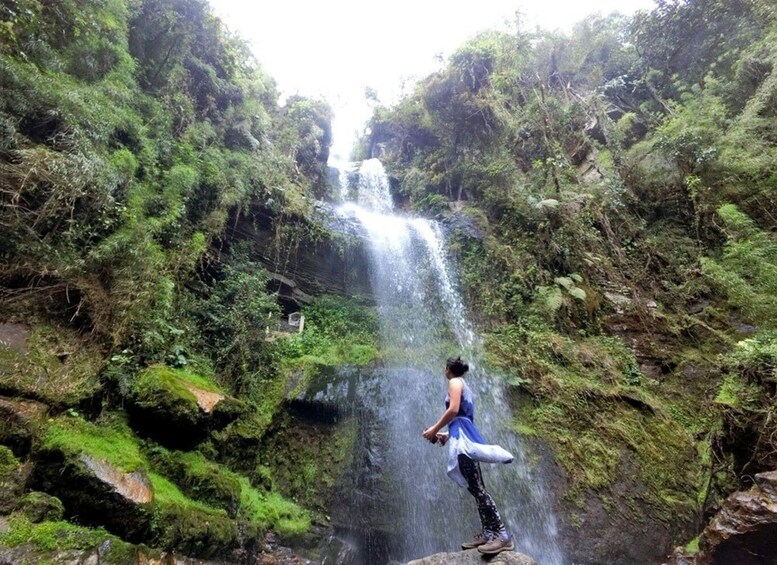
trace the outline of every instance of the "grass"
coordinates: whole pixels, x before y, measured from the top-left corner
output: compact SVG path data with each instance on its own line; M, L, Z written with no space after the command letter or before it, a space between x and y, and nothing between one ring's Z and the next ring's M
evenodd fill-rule
M98 374L102 366L102 357L97 349L85 343L81 336L71 329L43 324L34 324L29 335L26 353L9 348L0 348L0 376L3 383L3 387L32 398L38 398L53 405L70 406L78 404L81 400L94 394L100 388Z

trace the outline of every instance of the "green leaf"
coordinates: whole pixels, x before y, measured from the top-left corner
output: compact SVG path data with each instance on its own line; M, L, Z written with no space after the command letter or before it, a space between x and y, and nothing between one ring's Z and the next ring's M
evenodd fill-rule
M569 294L575 298L582 301L585 301L587 296L585 291L581 288L577 287L572 287L574 288L568 289Z
M554 288L544 287L549 289L545 294L545 304L548 310L555 312L562 306L563 302L563 298L561 290L558 288Z

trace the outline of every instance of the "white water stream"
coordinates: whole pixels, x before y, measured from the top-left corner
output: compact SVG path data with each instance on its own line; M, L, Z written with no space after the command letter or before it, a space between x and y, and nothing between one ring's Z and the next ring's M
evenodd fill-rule
M391 510L396 518L390 526L399 542L394 544L386 559L402 562L440 551L453 551L480 529L476 504L472 496L445 475L447 449L428 444L420 433L438 419L443 410L447 384L443 371L446 358L460 353L472 367L466 378L475 393L476 423L489 442L501 444L516 456L511 465L483 465L483 477L516 543L516 549L532 556L542 565L561 565L565 562L557 540L556 522L542 472L531 465L519 436L510 429L513 419L498 378L489 374L482 365L481 344L472 327L456 287L457 273L447 254L442 229L435 221L394 213L388 179L380 161L371 158L360 166L357 203L349 202L340 207L341 215L358 220L364 229L372 258L370 276L380 316L382 334L389 367L379 381L360 387L361 393L371 396L360 401L375 408L381 428L383 472L393 491Z

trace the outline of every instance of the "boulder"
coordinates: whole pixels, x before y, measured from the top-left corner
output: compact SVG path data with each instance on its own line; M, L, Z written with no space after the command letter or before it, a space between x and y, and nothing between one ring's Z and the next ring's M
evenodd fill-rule
M147 539L150 530L153 513L153 489L144 471L140 469L133 472L126 472L105 460L83 453L78 454L58 447L49 447L36 452L36 465L30 479L35 488L56 496L63 502L67 516L77 516L80 522L88 525L103 526L130 541L141 541Z
M143 435L154 439L167 447L184 449L192 447L204 439L211 430L223 427L240 415L240 401L230 399L215 386L200 376L181 370L159 365L150 367L138 376L131 388L127 407L132 427Z
M694 562L698 565L719 565L735 563L747 563L751 565L777 565L777 470L755 475L756 483L750 490L737 492L728 497L715 517L701 535L698 553Z
M507 565L538 565L536 561L527 555L513 551L509 551L503 552L493 557L487 557L480 553L475 549L451 553L441 553L408 562L406 565L481 565L485 562L492 564Z
M64 565L99 565L107 563L121 565L228 565L227 561L205 561L198 559L181 556L174 553L151 552L144 549L134 549L129 545L107 538L100 546L89 549L77 549L48 551L37 547L33 544L26 544L10 548L0 547L0 565L36 565L40 563L54 563Z
M57 521L62 519L64 512L64 508L62 503L58 498L42 492L33 491L24 495L21 499L17 509L33 523L39 523L45 521Z

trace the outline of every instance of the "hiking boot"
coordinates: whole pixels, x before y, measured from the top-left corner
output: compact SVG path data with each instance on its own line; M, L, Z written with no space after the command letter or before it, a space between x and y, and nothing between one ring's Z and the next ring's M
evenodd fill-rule
M485 544L489 541L487 537L482 533L478 533L469 541L462 543L461 547L463 550L475 548L481 546Z
M514 550L514 544L511 537L505 540L499 536L496 536L488 542L477 547L478 551L483 554L490 555L495 555L504 551L509 551Z

